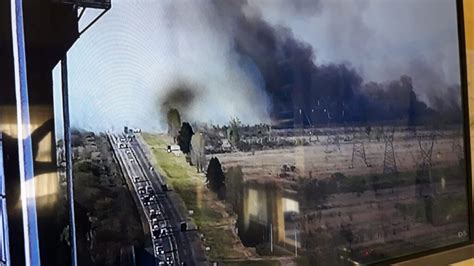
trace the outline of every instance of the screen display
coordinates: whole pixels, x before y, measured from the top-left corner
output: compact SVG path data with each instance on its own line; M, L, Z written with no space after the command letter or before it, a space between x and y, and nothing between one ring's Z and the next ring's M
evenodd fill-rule
M110 10L82 34L69 50L67 56L67 77L58 64L54 71L55 121L62 121L61 81L67 78L69 97L74 185L76 201L78 258L85 265L113 265L133 258L144 263L172 263L192 266L216 261L224 265L342 265L369 264L469 241L468 205L464 126L456 0L364 0L358 1L336 0L264 0L136 1L114 0ZM86 9L79 22L79 29L85 29L99 14L98 10ZM58 165L65 165L61 124L57 122Z

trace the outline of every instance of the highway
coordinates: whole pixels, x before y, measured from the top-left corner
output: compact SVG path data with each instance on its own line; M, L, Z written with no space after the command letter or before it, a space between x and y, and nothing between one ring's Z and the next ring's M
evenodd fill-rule
M181 223L187 220L182 216L173 202L167 194L160 194L164 196L160 202L162 203L165 210L169 210L168 215L169 221L174 221L177 228L175 235L175 239L178 247L179 247L179 256L181 261L188 265L201 265L205 264L205 256L202 250L197 250L193 249L190 235L195 234L197 239L198 238L196 230L182 232L179 227ZM158 172L154 170L145 153L141 143L136 138L129 144L134 153L137 157L138 161L146 175L151 182L153 186L157 191L161 190L163 185L166 184L163 178Z
M167 198L166 193L162 191L161 187L157 188L148 178L148 174L144 172L142 167L133 149L132 149L128 139L121 135L107 134L117 160L125 176L132 185L134 196L137 199L139 211L143 216L149 229L144 231L149 231L148 235L151 245L153 254L155 258L156 265L191 265L180 259L178 248L180 246L177 242L174 235L178 228L177 221L174 219L173 212L170 208L169 204L165 199Z

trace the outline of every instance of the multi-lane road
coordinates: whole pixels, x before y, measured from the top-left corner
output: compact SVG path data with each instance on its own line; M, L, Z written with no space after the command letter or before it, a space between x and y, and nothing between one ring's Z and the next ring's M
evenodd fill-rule
M147 228L143 231L148 232L149 242L148 249L152 249L156 265L198 265L205 264L197 259L190 240L189 233L184 226L185 221L181 216L177 208L168 195L168 190L165 182L161 176L155 171L147 158L143 149L134 136L130 135L126 136L122 134L107 134L114 151L115 156L125 176L128 180L129 187L134 195L137 206L140 209L142 222Z

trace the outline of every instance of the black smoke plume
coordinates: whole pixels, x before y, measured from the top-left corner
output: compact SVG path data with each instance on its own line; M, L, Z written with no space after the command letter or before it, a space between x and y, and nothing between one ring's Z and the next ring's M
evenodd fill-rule
M160 107L160 111L164 118L166 117L169 110L172 109L176 109L182 117L186 117L189 109L192 105L197 96L197 89L190 85L184 82L178 82L168 88L166 93L164 96L159 98L158 106Z
M228 30L233 33L234 49L242 57L253 62L258 69L265 83L265 89L272 103L271 110L271 119L278 125L284 127L296 127L329 123L369 123L392 120L406 121L410 126L420 124L436 115L436 111L420 101L414 91L411 78L403 75L400 79L381 84L372 82L365 84L359 74L351 67L343 64L315 65L316 56L312 46L296 39L289 28L271 25L264 20L258 10L249 6L246 0L230 1L217 1L213 2L222 23L228 26ZM456 111L450 103L450 111ZM437 106L447 106L439 102ZM454 117L461 116L455 112Z

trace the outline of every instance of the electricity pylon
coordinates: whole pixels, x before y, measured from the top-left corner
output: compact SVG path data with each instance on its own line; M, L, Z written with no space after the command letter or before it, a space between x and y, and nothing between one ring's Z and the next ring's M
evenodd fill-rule
M357 133L356 130L352 129L353 133L353 149L352 153L351 166L350 168L354 168L354 163L357 158L361 159L363 163L364 163L366 167L370 167L370 166L367 161L365 150L365 146L364 143L361 138Z
M384 157L383 174L397 174L398 172L397 164L396 163L395 152L393 144L394 136L394 128L393 128L388 132L383 131L383 135L385 146L384 153Z

